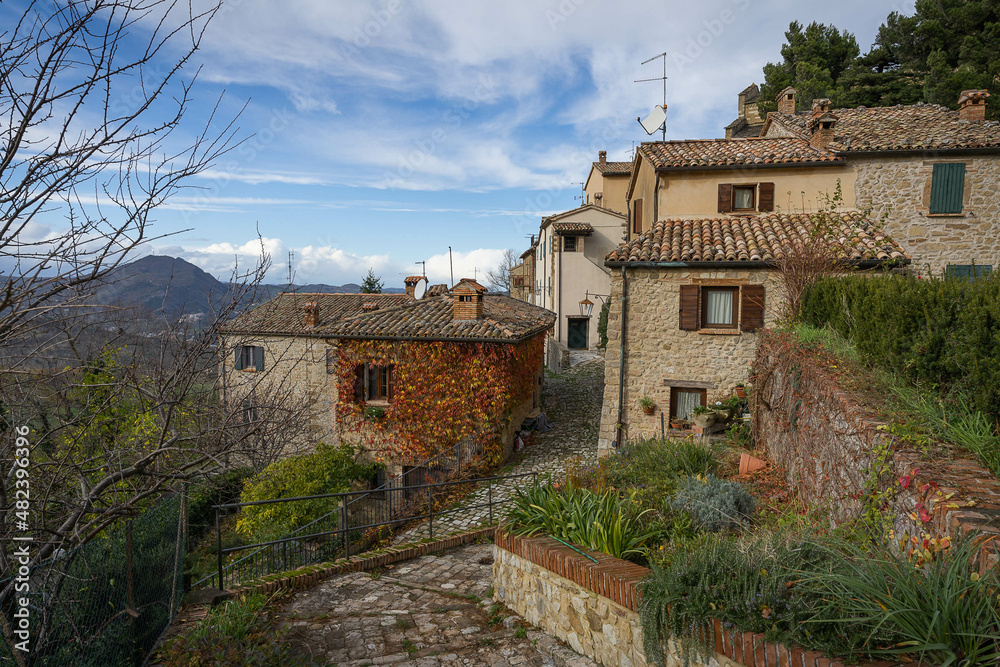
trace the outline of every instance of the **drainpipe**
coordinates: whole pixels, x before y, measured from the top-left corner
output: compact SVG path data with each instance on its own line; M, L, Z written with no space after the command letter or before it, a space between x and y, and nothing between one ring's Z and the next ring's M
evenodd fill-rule
M660 176L658 172L655 175L654 202L653 203L653 221L652 221L654 225L659 220L658 211L659 191L660 187ZM652 231L652 225L651 228Z
M562 259L563 255L562 242L562 237L557 236L558 242L558 260L557 283L556 287L557 293L556 303L557 321L557 341L563 331L561 326L563 317L562 308L562 292L561 288L562 282ZM568 338L566 344L568 349Z
M615 447L620 447L623 436L623 403L625 364L626 342L627 286L626 267L621 267L622 286L621 307L621 327L620 331L621 341L620 351L619 382L618 412L617 419Z

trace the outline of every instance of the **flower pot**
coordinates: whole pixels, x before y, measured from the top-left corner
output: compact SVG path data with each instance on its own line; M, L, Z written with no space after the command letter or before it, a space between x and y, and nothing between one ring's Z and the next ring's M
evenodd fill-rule
M745 387L743 386L739 386L735 387L735 393L738 398L746 398L746 394Z
M685 426L685 420L681 419L670 420L670 428L677 430L682 430Z
M717 422L726 422L731 418L732 414L732 410L729 408L720 407L715 409L716 419Z
M716 422L716 414L712 412L694 415L692 418L695 425L700 428L707 428Z
M765 467L766 462L758 458L752 456L746 453L742 453L739 465L739 473L742 474L759 470Z
M643 411L646 415L650 415L654 414L655 409L655 405L652 405L648 406L642 406Z

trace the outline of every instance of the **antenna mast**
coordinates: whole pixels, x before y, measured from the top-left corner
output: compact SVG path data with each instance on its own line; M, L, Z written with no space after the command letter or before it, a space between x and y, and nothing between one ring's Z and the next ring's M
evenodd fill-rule
M294 251L289 251L288 256L288 282L290 286L292 282L293 273L293 269Z
M422 266L422 276L426 278L426 262L424 261L418 261L414 263Z
M641 63L643 65L647 64L658 58L662 58L663 69L663 73L661 77L650 78L646 79L636 80L633 82L645 82L662 81L663 94L662 101L662 109L665 115L667 110L666 93L667 72L666 71L666 61L667 53L665 52L652 57ZM663 125L659 128L662 132L662 140L665 141L666 122L664 118ZM648 128L647 133L652 133Z

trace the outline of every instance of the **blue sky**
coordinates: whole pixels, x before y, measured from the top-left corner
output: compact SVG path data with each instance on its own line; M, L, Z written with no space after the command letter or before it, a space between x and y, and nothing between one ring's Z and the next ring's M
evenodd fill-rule
M273 259L272 282L285 278L287 251L295 251L295 282L357 283L371 265L392 287L420 269L414 262L425 261L432 281L448 280L448 246L453 247L457 278L494 268L504 248L522 252L543 215L571 208L598 150L608 150L610 159L629 159L633 145L647 138L635 120L660 101L660 85L632 81L660 75L660 64L639 65L653 54L668 52L668 138L718 138L735 115L737 91L762 79L761 66L778 59L784 31L791 20L828 22L853 32L865 51L889 11L912 13L912 3L723 0L697 3L582 0L536 0L492 2L473 0L374 0L370 2L233 0L213 19L196 60L202 68L185 125L192 134L203 124L220 94L224 93L219 115L229 119L246 105L237 125L245 143L196 179L156 214L155 232L174 235L151 244L146 251L183 257L219 277L226 277L237 258L245 265L266 250Z

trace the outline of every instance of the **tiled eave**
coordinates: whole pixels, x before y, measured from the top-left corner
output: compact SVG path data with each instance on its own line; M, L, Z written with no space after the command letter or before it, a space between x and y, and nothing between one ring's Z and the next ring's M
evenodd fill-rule
M847 162L842 157L834 160L814 161L789 161L777 163L747 163L712 165L692 165L655 167L655 173L687 171L713 171L717 170L734 171L774 168L828 167L844 166Z
M724 260L716 261L670 262L650 261L615 261L605 260L604 265L610 268L665 268L688 269L714 269L718 270L737 269L775 269L779 268L779 263L774 261L728 261ZM844 260L838 261L838 265L862 269L907 265L911 263L911 258L892 258L890 259L878 259Z

